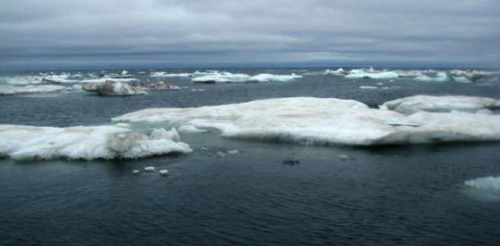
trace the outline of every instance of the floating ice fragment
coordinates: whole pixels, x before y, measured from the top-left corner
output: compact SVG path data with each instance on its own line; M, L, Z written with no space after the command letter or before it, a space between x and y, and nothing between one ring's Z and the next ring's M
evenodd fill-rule
M154 172L155 168L154 166L147 166L149 167L145 167L144 170L148 172Z
M159 174L164 176L167 175L168 175L169 171L165 169L161 170L159 170Z
M492 202L496 201L500 201L500 176L498 177L486 177L469 180L464 182L465 188L464 192L473 198L483 201Z
M133 174L139 174L141 172L138 170L133 170Z
M499 103L497 100L491 98L479 97L457 96L436 96L418 95L385 102L381 107L382 108L396 111L401 113L408 114L414 113L419 111L436 112L449 112L453 111L468 112L474 113L480 111L484 112L484 110L497 108Z

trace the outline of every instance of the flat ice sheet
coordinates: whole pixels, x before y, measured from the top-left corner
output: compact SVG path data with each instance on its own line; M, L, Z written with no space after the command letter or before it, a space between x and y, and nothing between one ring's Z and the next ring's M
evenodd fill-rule
M126 128L113 126L101 126L85 127L81 126L65 128L47 127L39 127L19 125L0 125L0 156L8 157L18 160L25 160L36 159L45 160L62 158L90 160L95 159L114 159L119 158L134 159L156 155L160 155L172 153L187 153L191 152L189 145L179 142L179 138L175 130L169 131L162 129L155 129L149 136L134 132Z
M159 108L147 109L123 115L112 119L113 121L136 122L163 122L177 126L193 126L199 129L218 129L223 137L272 141L281 141L308 144L331 145L357 145L362 146L392 144L434 143L460 141L485 141L500 140L500 116L463 113L434 113L422 112L409 116L394 111L374 109L370 109L367 105L352 100L329 99L300 97L260 100L238 104L192 108Z

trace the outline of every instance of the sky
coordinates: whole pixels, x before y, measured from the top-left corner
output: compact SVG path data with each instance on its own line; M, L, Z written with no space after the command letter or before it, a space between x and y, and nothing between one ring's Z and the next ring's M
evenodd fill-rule
M170 67L222 66L395 66L500 67L500 5L498 0L421 0L417 1L381 0L191 0L0 0L0 70L49 68Z

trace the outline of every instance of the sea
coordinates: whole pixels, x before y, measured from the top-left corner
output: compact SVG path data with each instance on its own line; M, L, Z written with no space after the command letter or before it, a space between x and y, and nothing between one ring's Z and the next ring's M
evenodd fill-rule
M74 160L16 161L6 157L0 160L0 245L145 245L357 245L447 245L451 246L500 245L500 200L483 200L471 195L464 182L478 178L500 176L500 142L460 143L371 147L321 146L229 139L216 134L198 134L181 134L181 140L191 146L194 152L183 155L168 155L132 160ZM78 90L64 92L0 96L0 124L64 127L114 124L110 118L146 108L180 108L230 104L270 98L307 97L353 99L375 108L389 100L416 95L458 95L492 97L500 100L500 82L495 77L479 82L423 82L409 78L387 79L351 79L322 73L327 68L219 68L215 70L253 75L260 74L297 74L303 77L286 82L193 84L190 77L151 77L150 73L159 71L176 74L207 70L206 69L128 69L127 73L145 84L162 81L181 87L180 91L149 91L148 95L121 97L104 97ZM16 78L23 82L48 71L4 73L0 74L0 83L16 84ZM53 74L98 74L104 71L54 71ZM156 172L141 172L148 166L169 170L169 175L160 175ZM121 73L123 70L108 70L104 73ZM237 154L221 155L235 149ZM132 170L142 170L138 176Z

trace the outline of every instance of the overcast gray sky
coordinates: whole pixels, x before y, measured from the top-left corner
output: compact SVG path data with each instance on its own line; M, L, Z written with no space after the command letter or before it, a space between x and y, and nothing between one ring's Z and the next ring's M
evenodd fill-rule
M110 67L123 67L220 65L231 66L268 64L273 65L352 65L430 66L435 65L468 66L500 66L500 2L496 0L423 0L416 1L386 0L209 0L0 0L0 66L4 69Z

